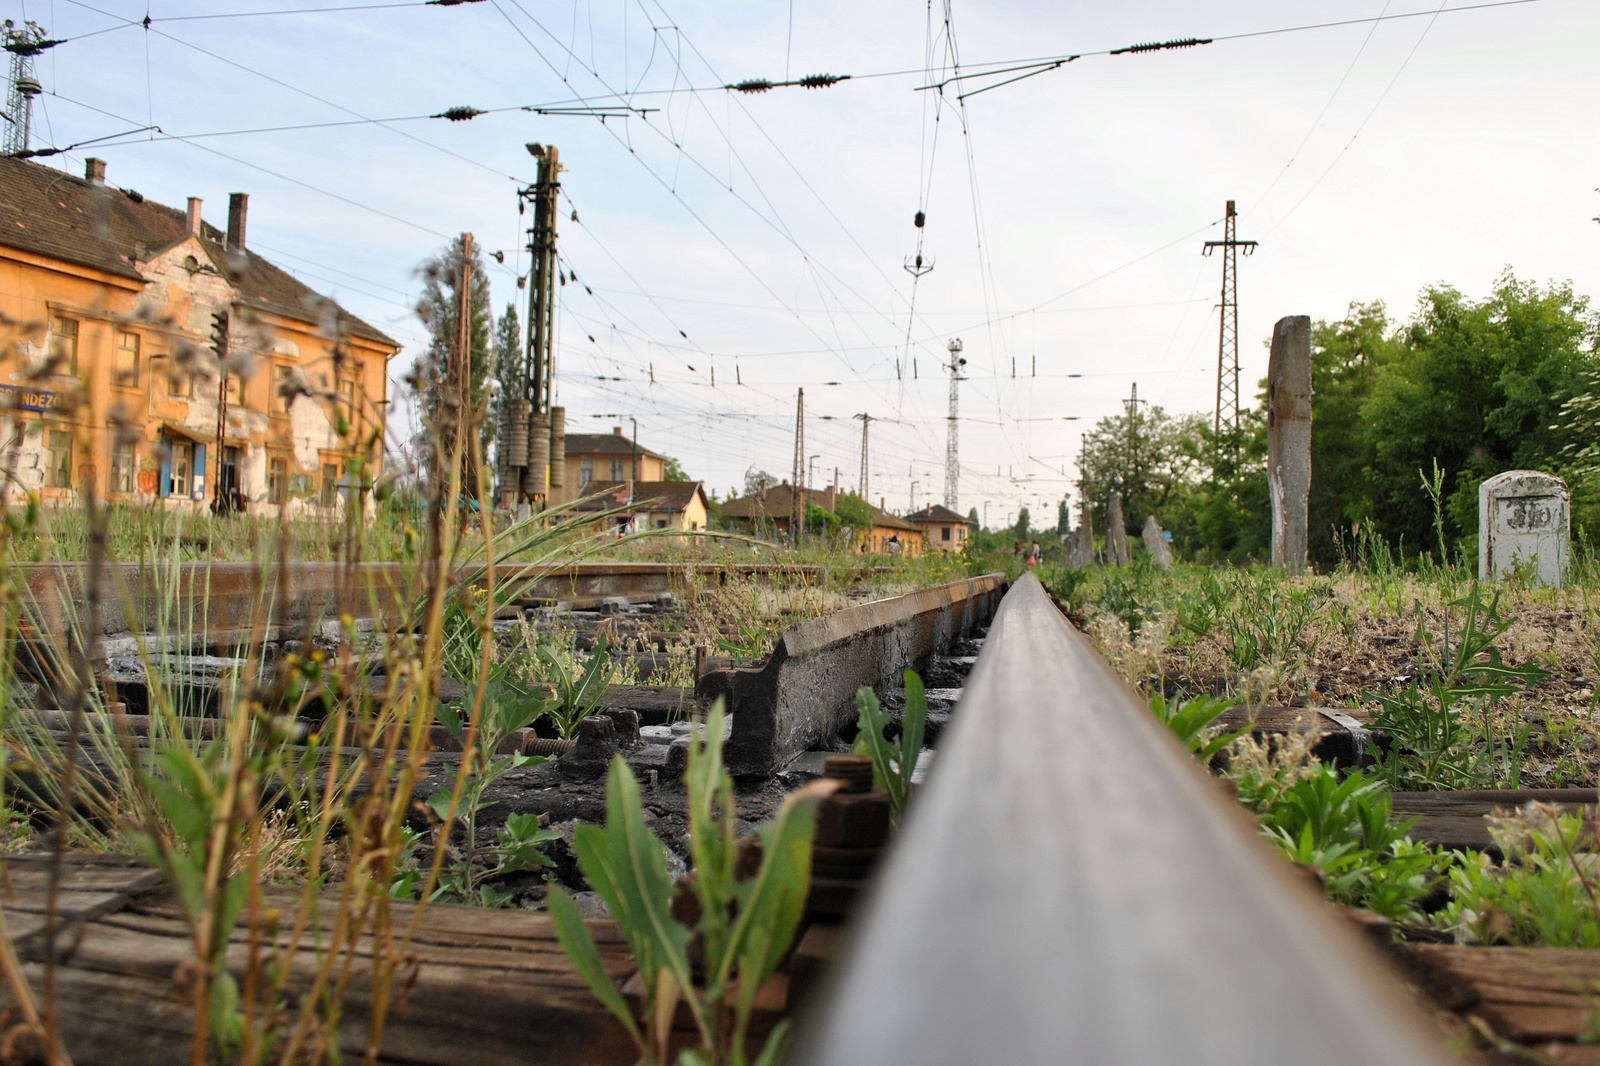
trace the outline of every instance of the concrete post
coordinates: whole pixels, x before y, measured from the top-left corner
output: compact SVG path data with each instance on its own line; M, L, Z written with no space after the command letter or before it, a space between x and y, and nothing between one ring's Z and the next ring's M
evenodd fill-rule
M1312 396L1310 352L1310 320L1308 316L1289 316L1278 320L1274 330L1268 368L1268 415L1269 437L1268 476L1272 510L1272 563L1298 575L1305 569L1307 555L1307 527L1311 466Z
M1479 578L1485 582L1500 577L1515 568L1531 566L1538 581L1546 586L1561 587L1569 557L1570 517L1570 493L1563 480L1537 471L1506 471L1480 483L1479 546Z
M1085 506L1080 524L1068 537L1066 548L1068 566L1079 569L1092 565L1094 561L1094 543L1092 519L1092 510Z
M1117 566L1127 566L1130 560L1128 540L1122 506L1122 497L1119 491L1111 491L1109 498L1107 512L1107 560L1109 564Z
M1148 515L1142 529L1142 539L1146 547L1154 559L1156 566L1162 569L1169 569L1173 564L1173 555L1164 531L1153 515Z

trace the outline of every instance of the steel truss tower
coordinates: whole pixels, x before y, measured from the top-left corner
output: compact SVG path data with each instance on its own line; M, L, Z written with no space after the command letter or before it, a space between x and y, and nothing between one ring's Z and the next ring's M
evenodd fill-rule
M1258 246L1257 240L1237 240L1235 201L1229 199L1226 203L1223 240L1204 242L1203 255L1210 255L1213 249L1222 248L1223 271L1220 310L1218 371L1214 423L1214 431L1220 445L1225 427L1229 432L1233 447L1237 445L1236 435L1239 428L1240 372L1238 344L1237 250L1243 248L1247 257Z
M946 347L951 356L947 368L950 374L949 406L947 420L947 446L944 495L944 506L952 510L958 510L959 490L959 438L958 429L959 383L962 379L960 371L967 361L959 356L964 346L959 338L953 338Z

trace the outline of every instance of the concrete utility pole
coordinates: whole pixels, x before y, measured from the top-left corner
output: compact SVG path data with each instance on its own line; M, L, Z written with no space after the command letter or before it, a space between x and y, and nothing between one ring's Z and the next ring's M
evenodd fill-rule
M1229 455L1236 458L1237 434L1239 427L1239 369L1237 307L1237 250L1243 248L1247 257L1258 246L1257 240L1237 240L1235 201L1229 199L1226 203L1223 240L1204 242L1203 255L1210 255L1214 248L1222 248L1223 272L1220 309L1218 372L1214 429L1220 448L1224 429L1230 430Z
M538 161L535 185L518 191L520 214L531 199L534 212L527 248L530 254L528 330L522 395L506 405L502 436L509 461L502 461L502 500L508 503L519 494L538 505L546 500L551 482L554 325L557 219L561 167L557 148L534 143L526 147ZM526 445L510 424L519 422L526 425ZM564 410L558 420L564 434ZM564 438L559 449L564 463ZM557 483L565 479L557 474Z
M959 476L958 413L960 370L967 362L959 356L964 347L960 338L952 338L947 346L951 361L947 367L950 373L950 380L944 501L945 506L953 510L958 510Z
M801 387L797 393L797 401L795 435L795 446L791 487L791 516L790 539L792 544L798 545L801 527L805 513L803 482L805 470L804 417L804 391Z
M1268 474L1272 513L1272 563L1298 575L1306 566L1309 492L1311 480L1312 398L1309 316L1291 316L1280 319L1274 329L1268 368L1268 417L1269 439Z
M868 451L868 438L870 423L873 417L867 413L861 413L852 417L862 420L862 436L860 460L860 471L858 485L858 491L864 499L869 498L870 493Z

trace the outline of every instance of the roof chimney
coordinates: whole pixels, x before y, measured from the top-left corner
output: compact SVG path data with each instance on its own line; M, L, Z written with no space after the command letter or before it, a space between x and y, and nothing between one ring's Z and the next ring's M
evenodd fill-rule
M880 497L880 506L879 510L886 513L886 497Z
M243 251L246 246L246 220L248 204L248 193L231 193L230 197L226 245L230 251Z
M625 433L622 426L615 426L613 430L614 435L621 436Z
M186 228L188 233L195 235L200 235L202 226L202 200L197 197L189 197L187 202L188 206Z
M85 179L93 184L104 184L106 173L106 161L89 156L86 160Z

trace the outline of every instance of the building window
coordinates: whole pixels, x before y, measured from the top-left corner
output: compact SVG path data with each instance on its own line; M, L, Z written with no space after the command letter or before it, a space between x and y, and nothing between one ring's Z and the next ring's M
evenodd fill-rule
M168 396L174 399L187 399L191 396L192 380L188 374L177 366L171 366L167 372Z
M338 479L338 467L334 464L324 463L321 468L321 478L320 505L326 508L331 508L335 506L338 499L337 485Z
M268 461L267 484L268 502L274 504L283 504L287 501L288 478L288 461L286 457L278 456L271 456Z
M191 444L174 442L170 444L170 477L169 494L184 497L190 496L193 448Z
M590 459L581 460L580 467L580 487L588 486L594 479L594 461Z
M47 457L47 464L45 472L45 486L55 488L70 488L72 483L72 460L73 444L71 431L52 430L48 432Z
M275 410L285 415L289 412L294 393L289 389L293 375L293 367L279 365L275 367L274 382L275 404Z
M76 319L57 317L52 319L48 351L53 373L76 376L78 372L78 341L79 323Z
M948 542L951 540L951 527L941 527L941 540Z
M130 494L134 491L136 480L136 454L134 442L128 441L114 440L111 458L110 491L115 493Z
M624 465L622 460L611 460L611 470L610 479L613 481L620 481L624 479L623 469Z
M242 382L239 375L231 373L226 375L226 397L228 404L237 406L242 404Z
M122 331L118 336L118 344L113 379L113 383L122 387L137 388L139 381L140 339L137 334Z
M350 380L341 380L338 385L338 401L347 420L353 423L355 415L355 397L356 389L355 382Z

